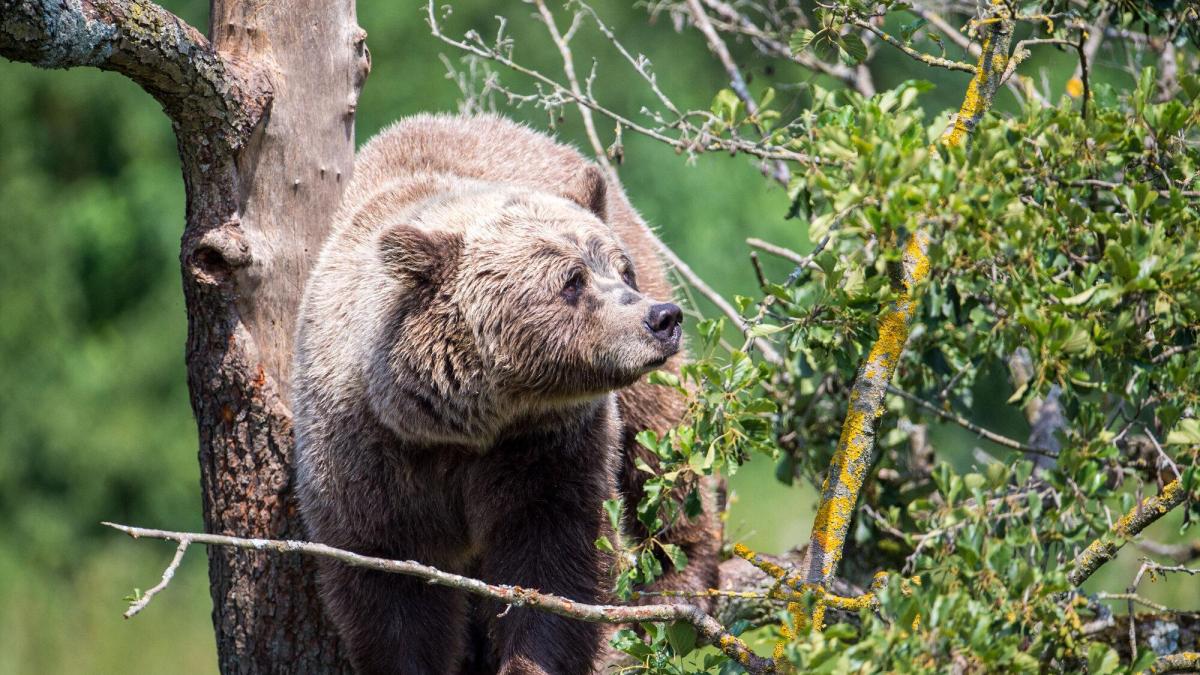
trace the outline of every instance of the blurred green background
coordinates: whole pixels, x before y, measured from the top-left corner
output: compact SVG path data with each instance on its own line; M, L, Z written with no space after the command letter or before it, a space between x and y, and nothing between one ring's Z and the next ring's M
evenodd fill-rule
M216 671L204 555L193 551L170 588L144 613L128 623L120 618L125 594L154 584L171 554L169 545L132 542L99 526L101 519L175 529L201 527L195 428L187 398L183 349L186 327L178 267L178 243L183 224L184 194L171 126L154 101L122 76L92 70L48 71L0 60L0 251L0 480L0 673L206 673ZM622 178L634 203L674 249L720 292L753 294L756 284L744 239L753 235L804 251L811 247L801 227L785 218L787 198L744 157L705 156L692 163L656 142L626 133ZM438 55L457 63L460 56L429 35L421 6L366 0L357 9L373 55L373 69L360 102L357 132L360 143L395 118L413 112L454 110L460 94ZM674 32L666 15L653 22L644 10L613 0L595 6L628 45L650 58L666 91L683 106L705 107L726 79L695 31ZM812 492L775 483L770 461L758 461L736 475L728 535L761 550L779 553L803 541L810 523ZM495 31L495 14L508 15L518 60L558 76L559 56L523 2L458 1L446 27L453 36L473 27L487 37ZM594 32L583 31L574 56L585 72L594 53L600 61L597 96L611 107L636 117L649 92ZM926 101L932 117L957 104L966 75L929 72L886 52L873 69L880 90L912 77L936 77L939 86ZM773 83L788 101L801 81L835 86L793 66L743 58L756 92ZM574 109L560 121L530 106L509 112L541 129L555 123L561 136L585 147ZM1051 53L1028 63L1026 73L1045 68L1056 98L1073 65L1071 57ZM968 464L973 437L943 428L934 438ZM207 2L164 2L193 25L207 26ZM998 429L1022 435L1020 415L1010 415ZM505 82L525 92L529 84L502 72ZM769 274L787 273L777 260L764 260ZM1129 578L1128 562L1110 578ZM1007 94L998 105L1012 108Z

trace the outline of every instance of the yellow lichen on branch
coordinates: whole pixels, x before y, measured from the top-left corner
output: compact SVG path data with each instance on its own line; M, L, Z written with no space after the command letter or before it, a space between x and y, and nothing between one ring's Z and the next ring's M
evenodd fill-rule
M1144 672L1150 675L1156 675L1164 673L1184 673L1200 671L1200 653L1194 652L1181 652L1160 657Z
M927 253L930 239L929 232L919 229L911 234L904 252L898 297L883 310L878 323L878 336L859 370L850 393L848 408L837 447L826 476L801 574L805 582L823 590L836 571L861 489L871 465L877 425L883 412L888 383L894 374L910 331L919 304L916 289L928 277L930 265ZM950 148L964 144L991 105L1007 63L1013 23L1006 7L997 4L997 13L979 22L983 48L955 122L941 138ZM813 627L820 630L825 606L834 606L827 597L819 597L814 609Z
M1164 486L1158 495L1144 499L1116 521L1108 532L1095 540L1075 558L1075 567L1068 576L1068 580L1077 587L1089 578L1102 566L1114 558L1127 541L1186 500L1187 494L1177 478Z
M1008 61L1008 52L1012 35L1012 22L1000 16L990 18L983 26L984 34L981 51L974 75L968 86L964 99L952 125L948 128L943 138L945 144L952 147L960 145L967 139L989 108L995 93L999 86Z
M918 303L915 288L928 277L929 269L927 253L929 234L917 230L910 236L903 258L903 278L899 296L886 309L880 319L877 338L859 372L850 394L849 406L838 445L822 490L822 497L814 523L805 565L805 581L824 586L836 569L860 490L870 466L876 426L881 415L887 386L900 359Z

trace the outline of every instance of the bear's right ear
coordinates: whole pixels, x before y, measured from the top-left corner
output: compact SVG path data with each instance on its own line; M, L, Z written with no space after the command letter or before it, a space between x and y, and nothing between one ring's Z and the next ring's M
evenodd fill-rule
M446 279L455 270L462 245L462 239L460 234L435 231L424 231L407 224L390 226L380 237L379 250L381 259L388 270L420 284L435 285Z
M584 208L590 211L602 221L607 222L607 197L608 185L604 172L595 165L587 164L573 179L565 190L564 196Z

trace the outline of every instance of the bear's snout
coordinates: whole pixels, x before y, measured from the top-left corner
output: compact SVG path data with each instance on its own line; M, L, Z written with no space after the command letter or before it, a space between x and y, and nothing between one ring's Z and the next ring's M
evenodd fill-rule
M646 327L660 342L668 351L672 355L678 348L681 335L682 309L673 303L659 303L651 306L645 321Z

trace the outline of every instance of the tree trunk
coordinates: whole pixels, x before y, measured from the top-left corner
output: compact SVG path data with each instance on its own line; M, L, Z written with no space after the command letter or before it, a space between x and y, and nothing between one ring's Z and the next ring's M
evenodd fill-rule
M187 219L180 259L189 319L187 362L192 404L199 429L201 482L207 531L258 538L304 538L292 487L292 432L287 402L295 315L309 266L318 251L354 164L354 107L370 65L363 32L357 25L353 0L282 0L272 3L212 0L211 42L161 7L133 0L0 0L0 55L46 67L94 66L129 76L162 104L176 131L187 198ZM214 624L221 672L327 672L347 669L331 625L324 619L308 562L301 558L210 548L209 552Z
M295 317L310 263L319 249L353 166L355 104L369 62L352 1L299 0L263 4L232 0L213 0L210 31L217 51L228 58L260 65L271 83L274 97L264 123L235 159L237 210L224 213L212 212L203 195L217 191L196 152L202 139L179 138L188 193L188 221L181 255L189 319L188 368L191 398L200 434L200 464L206 530L267 538L304 539L292 484L293 443L288 398ZM209 575L221 672L334 671L342 663L334 633L323 618L310 563L304 559L209 548ZM204 241L216 236L226 248L209 248Z

